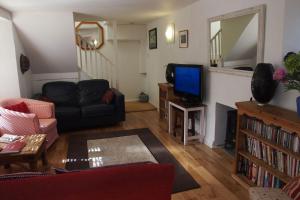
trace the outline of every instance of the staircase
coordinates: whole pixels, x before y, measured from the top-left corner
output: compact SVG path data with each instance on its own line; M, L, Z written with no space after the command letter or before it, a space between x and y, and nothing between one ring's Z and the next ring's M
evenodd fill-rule
M221 43L222 33L222 29L221 29L211 38L210 43L211 50L210 48L211 53L210 54L210 58L211 66L217 66L220 60L221 62L222 58L222 48Z
M100 49L96 49L92 46L89 46L87 49L85 44L85 46L78 46L77 44L77 54L78 62L79 74L79 78L80 80L87 79L105 79L109 81L111 87L115 88L119 88L116 65L107 57L102 53L101 53ZM84 78L83 75L86 77L88 78Z

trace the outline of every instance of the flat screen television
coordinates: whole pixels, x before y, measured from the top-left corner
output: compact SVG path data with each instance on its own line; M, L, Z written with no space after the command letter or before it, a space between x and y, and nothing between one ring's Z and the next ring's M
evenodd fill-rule
M198 102L202 102L203 94L203 67L202 65L182 64L174 64L174 91L175 95L182 97L182 100L188 102L194 103Z

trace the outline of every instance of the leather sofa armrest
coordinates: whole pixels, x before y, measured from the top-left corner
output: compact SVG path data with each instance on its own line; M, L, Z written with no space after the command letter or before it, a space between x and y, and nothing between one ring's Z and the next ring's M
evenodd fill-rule
M125 121L125 98L124 94L121 93L121 92L114 88L112 88L113 93L114 91L115 96L114 103L116 107L116 111L118 114L119 118L121 121Z

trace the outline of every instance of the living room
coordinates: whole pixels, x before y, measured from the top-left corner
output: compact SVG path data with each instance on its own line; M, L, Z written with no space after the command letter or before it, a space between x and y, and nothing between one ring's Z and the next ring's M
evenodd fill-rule
M29 163L24 157L13 156L25 160L10 164L13 154L0 154L1 164L0 173L5 179L18 173L30 172L41 173L38 177L25 178L30 184L22 194L14 194L12 189L12 196L5 198L22 199L22 195L37 199L51 190L42 191L36 196L32 195L39 179L44 180L42 186L46 187L48 178L54 184L67 183L64 176L77 183L76 188L84 185L83 179L105 189L93 192L93 188L78 189L78 198L71 197L71 186L61 189L51 198L60 199L80 199L101 196L105 199L200 199L263 199L258 196L266 192L261 186L269 187L258 182L260 176L240 175L250 170L238 168L250 164L240 159L244 157L251 161L251 173L261 173L261 165L266 174L272 174L270 187L278 187L267 193L289 199L297 199L295 194L284 194L281 189L285 192L298 172L286 172L263 163L264 157L263 152L259 161L244 152L246 136L260 142L258 146L263 149L266 144L292 158L291 165L298 169L299 152L284 148L263 138L253 136L242 128L251 129L262 121L266 124L280 127L288 132L299 135L300 119L297 115L300 111L298 66L300 46L299 10L300 6L298 0L223 0L149 1L145 0L107 1L42 1L0 0L0 30L1 34L0 61L1 134L21 135L25 132L32 134L45 133L47 138L40 136L30 140L44 147L45 151L36 153L38 161ZM241 28L236 42L244 45L251 40L246 30L255 32L255 43L247 53L254 52L250 63L242 64L249 58L230 59L242 54L241 47L231 45L233 55L224 56L225 46L232 37L226 39L226 30L230 30L229 35L234 35ZM178 90L179 72L183 68L192 71L193 76L199 72L198 83L186 80L199 89L199 93L188 96L189 87L183 92ZM99 24L100 36L91 46L85 47L80 35L80 24L92 24ZM24 117L20 121L8 115L15 103L25 103L28 113L12 113ZM8 180L0 181L0 188L21 188L23 184ZM110 179L108 174L113 175L111 186L116 184L114 188L108 188L103 181L96 182L103 177ZM139 105L138 112L127 112L130 104ZM47 177L54 171L63 173L62 177ZM217 23L223 26L216 31L212 27ZM226 23L235 25L234 29L224 27ZM146 103L139 102L142 91ZM235 129L235 135L228 136L227 132ZM78 176L67 173L73 170L78 171ZM121 189L120 180L129 188ZM228 112L235 113L235 117L229 119ZM229 152L225 149L231 136ZM181 99L198 102L180 102ZM110 190L120 196L111 196ZM142 110L146 106L151 106L150 110ZM242 21L249 25L237 25ZM191 110L200 113L190 115ZM234 123L228 129L230 119ZM157 163L150 166L144 162ZM297 147L297 138L292 142ZM170 97L181 97L176 101ZM125 195L134 192L136 196ZM222 36L216 35L221 29ZM65 195L55 196L64 191ZM140 185L140 192L135 188ZM244 115L250 116L246 121Z

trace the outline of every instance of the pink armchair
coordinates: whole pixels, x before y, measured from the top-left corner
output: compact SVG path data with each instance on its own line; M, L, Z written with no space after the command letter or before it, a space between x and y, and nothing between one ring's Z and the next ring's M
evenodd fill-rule
M21 98L16 98L12 99L0 99L0 133L9 133L19 135L28 135L33 134L42 133L47 135L47 148L51 146L58 137L56 125L57 123L55 118L54 105L53 103ZM25 102L29 109L30 113L29 114L8 110L3 107L16 104L21 102Z

